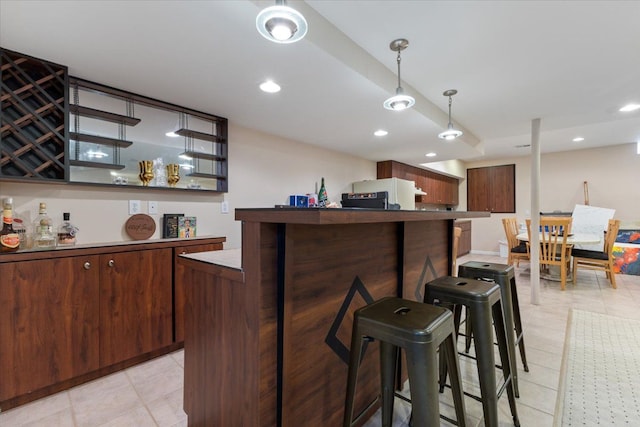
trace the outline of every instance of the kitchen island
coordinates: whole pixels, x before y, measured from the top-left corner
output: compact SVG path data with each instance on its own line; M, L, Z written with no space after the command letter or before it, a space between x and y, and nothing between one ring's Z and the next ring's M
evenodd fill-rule
M185 309L185 385L184 406L189 426L338 426L342 421L353 311L384 296L395 295L422 301L425 282L450 273L454 219L488 217L484 212L436 211L400 211L357 209L273 208L273 209L236 209L236 220L242 221L242 249L237 251L181 256L178 262L186 269L187 297ZM363 420L376 410L379 384L377 343L370 343L363 355L356 399L356 413L363 412Z

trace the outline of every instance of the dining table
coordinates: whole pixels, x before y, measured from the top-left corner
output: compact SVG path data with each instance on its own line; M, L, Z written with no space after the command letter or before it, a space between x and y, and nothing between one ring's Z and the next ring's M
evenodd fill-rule
M602 243L602 236L597 234L581 233L570 233L567 237L567 245L593 244ZM524 232L516 235L516 238L520 241L528 241L529 239L528 233ZM542 235L540 235L540 239L542 239Z
M602 243L602 235L586 233L570 233L567 237L567 245L590 245ZM560 281L561 279L558 267L554 266L548 266L546 271L541 272L540 278L553 281ZM517 240L526 242L529 241L529 236L527 232L516 234ZM570 270L566 280L571 280L573 272ZM540 234L540 238L542 241L542 234Z

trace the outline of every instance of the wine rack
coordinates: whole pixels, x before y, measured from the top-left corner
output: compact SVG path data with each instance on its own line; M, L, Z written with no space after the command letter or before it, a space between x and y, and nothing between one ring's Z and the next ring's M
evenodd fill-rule
M1 48L0 50L0 178L53 180L62 181L68 179L68 168L66 155L68 112L68 71L67 67Z

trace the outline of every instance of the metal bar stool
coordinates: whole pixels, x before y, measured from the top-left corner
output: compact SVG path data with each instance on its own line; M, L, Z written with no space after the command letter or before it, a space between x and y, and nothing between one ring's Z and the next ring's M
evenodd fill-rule
M455 348L453 319L450 311L444 308L394 297L387 297L355 311L352 335L344 416L343 427L352 427L355 394L359 365L362 357L363 339L380 340L381 393L382 397L382 427L391 427L395 392L395 379L399 349L405 350L411 395L413 427L425 427L439 425L438 358L439 348L451 373L452 391L458 426L465 426L464 396L462 390L457 352Z
M526 356L522 324L519 306L514 270L513 266L504 264L470 261L459 266L459 277L471 278L481 280L490 280L496 283L500 286L504 317L507 328L507 341L513 356L510 361L514 387L516 397L519 397L518 378L516 360L515 346L519 346L518 347L525 372L529 372ZM472 327L468 329L467 337L466 350L468 352L470 344L470 339L472 335Z
M513 421L515 426L520 425L516 407L515 396L509 360L509 347L507 343L499 285L493 283L458 277L444 276L427 283L425 287L425 302L431 304L452 305L455 312L459 313L461 306L465 306L465 310L469 314L475 336L474 342L479 383L481 393L480 397L465 393L465 394L483 403L485 426L498 426L498 400L506 388ZM495 361L493 349L493 335L492 330L494 326L498 345L504 379L500 389L496 389L495 366ZM445 383L447 371L441 367L441 375L440 381L441 390ZM454 330L457 334L459 324L454 324ZM456 315L456 322L460 318Z

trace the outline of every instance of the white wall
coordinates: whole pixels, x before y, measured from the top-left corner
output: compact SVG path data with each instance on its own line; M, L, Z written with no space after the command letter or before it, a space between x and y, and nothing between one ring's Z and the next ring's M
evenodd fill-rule
M15 215L25 218L29 223L36 217L39 203L46 202L49 214L57 225L62 222L62 212L70 212L72 221L81 229L77 244L125 241L130 240L122 229L128 217L128 200L142 200L142 213L147 213L147 201L159 201L159 215L152 215L157 222L156 234L151 238L160 238L162 213L181 213L198 218L197 235L227 236L226 248L239 248L241 241L240 223L234 219L234 208L269 207L287 202L288 195L313 192L323 175L330 201L339 201L342 192L349 192L353 181L376 178L376 163L336 152L258 132L229 123L229 192L225 194L151 190L127 190L121 187L97 187L74 185L0 182L0 198L13 196ZM225 199L230 205L230 214L220 214L220 204Z
M571 212L576 204L584 204L583 182L588 181L590 205L600 207L616 209L615 218L620 219L623 226L631 226L640 227L640 199L637 187L640 180L640 156L636 152L636 143L598 148L546 154L541 156L541 173L540 206L541 211L546 212L557 210ZM467 168L480 167L516 163L516 215L520 223L531 216L530 208L531 164L529 156L488 161L467 162ZM498 240L505 240L501 219L515 214L492 214L490 218L476 219L472 220L472 251L481 252L499 252ZM460 204L458 209L466 210L466 181L462 180L460 186Z

